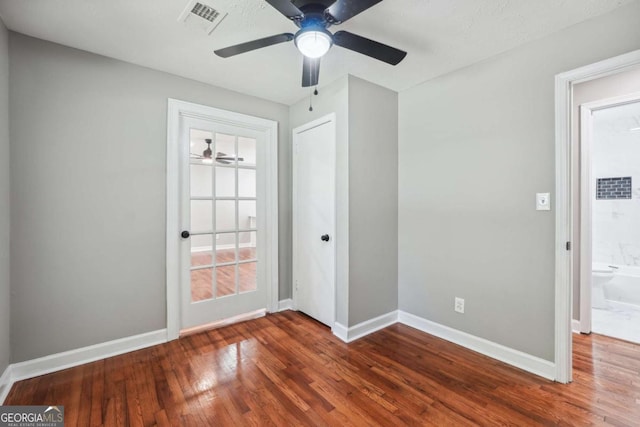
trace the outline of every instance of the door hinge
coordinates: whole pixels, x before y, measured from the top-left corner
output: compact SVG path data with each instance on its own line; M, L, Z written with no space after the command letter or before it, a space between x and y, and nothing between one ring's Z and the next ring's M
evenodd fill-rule
M571 250L571 242L567 241L566 244L566 250L569 251Z

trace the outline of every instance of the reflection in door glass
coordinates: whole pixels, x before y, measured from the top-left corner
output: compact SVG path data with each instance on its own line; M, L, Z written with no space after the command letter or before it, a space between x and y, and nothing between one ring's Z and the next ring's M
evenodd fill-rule
M191 298L192 302L207 300L213 297L212 287L213 269L211 268L204 268L204 269L191 270Z
M256 220L257 172L256 139L228 134L190 129L190 157L189 174L190 180L191 282L191 297L193 302L201 301L257 290L257 224ZM248 198L254 200L238 200L238 198Z
M216 133L215 154L217 164L228 164L232 165L236 163L236 145L235 136L218 133Z
M252 138L238 137L238 157L244 159L239 161L240 166L245 165L256 166L256 140Z
M233 262L237 261L236 260L236 233L234 232L232 233L223 233L217 234L216 253L216 265Z
M197 266L212 265L212 252L213 254L212 246L213 238L211 234L206 234L204 235L195 235L191 236L191 266Z
M236 202L232 200L231 201L225 200L223 201L216 201L216 230L221 231L234 230L235 228Z
M234 168L224 167L216 167L216 177L215 175L216 183L216 198L225 197L235 197L235 193L236 189L235 183L236 177Z
M191 200L191 229L192 233L197 232L207 232L212 230L213 221L212 223L213 216L212 205L212 201L208 200Z
M193 163L190 166L190 177L191 197L212 197L212 166Z
M212 144L213 138L212 132L195 129L190 129L190 160L207 164L212 164L212 156L207 155L207 150L209 149L213 150Z
M247 292L256 290L257 283L256 278L257 262L251 262L249 263L242 263L238 265L239 269L240 292Z
M242 232L238 233L239 247L239 261L251 260L256 259L256 244L257 246L256 237L257 232L253 231L254 232Z
M232 265L228 266L220 267L216 268L216 280L217 288L216 297L220 297L235 294L236 272L235 274L236 266Z
M238 215L239 223L238 225L239 229L255 229L256 225L256 201L245 201L243 200L238 202Z
M246 169L238 168L238 192L239 197L256 197L256 171L253 169Z

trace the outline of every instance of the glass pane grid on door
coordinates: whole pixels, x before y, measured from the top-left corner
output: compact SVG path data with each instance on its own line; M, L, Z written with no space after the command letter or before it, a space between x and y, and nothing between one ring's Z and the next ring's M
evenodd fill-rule
M191 209L192 248L191 259L192 302L221 298L257 290L256 272L258 260L256 250L257 225L256 218L257 193L255 139L225 134L200 131L192 129L192 153L190 165ZM209 163L193 154L193 146L200 148L207 146L211 148ZM198 138L206 138L211 142L193 141Z

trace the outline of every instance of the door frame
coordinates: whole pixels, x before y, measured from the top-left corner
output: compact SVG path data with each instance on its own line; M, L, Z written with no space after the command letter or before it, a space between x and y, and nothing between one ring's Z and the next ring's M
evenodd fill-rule
M573 166L571 161L574 150L572 146L572 102L573 85L625 71L640 65L640 50L631 52L556 75L555 80L555 193L556 214L555 219L555 348L555 381L562 383L572 382L572 329L573 259L572 252L567 245L574 241L572 212L578 206L573 206L572 197L579 189L579 185L573 181L571 174Z
M266 270L267 312L278 312L278 290L279 286L278 273L278 167L277 149L278 145L278 123L275 121L170 98L169 97L167 114L166 217L166 292L167 340L178 339L181 327L180 260L180 219L181 215L180 190L180 165L181 159L180 140L180 122L182 117L191 117L216 123L248 128L265 133L266 149L266 167L265 174L267 181L265 199L267 215L265 235L267 246L266 256L264 263Z
M297 184L298 154L296 147L299 138L299 134L303 132L330 122L332 127L334 150L334 161L333 165L334 185L333 193L334 201L334 214L333 229L330 231L334 242L333 253L334 260L332 276L333 280L333 323L331 326L332 331L334 330L337 317L337 248L338 244L337 233L337 178L336 174L337 166L337 146L336 123L336 113L331 113L293 129L292 134L292 235L292 305L295 311L298 309L297 301L298 297L297 286L298 273L297 270L298 246L297 242L298 226L298 213L296 208L298 199L297 192L298 182Z
M640 92L614 97L586 103L580 106L580 136L579 140L580 154L580 266L580 333L590 333L592 328L592 208L593 184L592 177L593 119L592 112L640 101Z

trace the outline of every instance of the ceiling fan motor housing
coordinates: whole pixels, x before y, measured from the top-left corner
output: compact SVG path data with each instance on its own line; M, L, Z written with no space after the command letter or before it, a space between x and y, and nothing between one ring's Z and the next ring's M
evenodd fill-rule
M212 157L212 153L211 146L212 140L210 139L205 139L205 143L207 144L207 148L203 151L203 157L206 159L211 159Z

